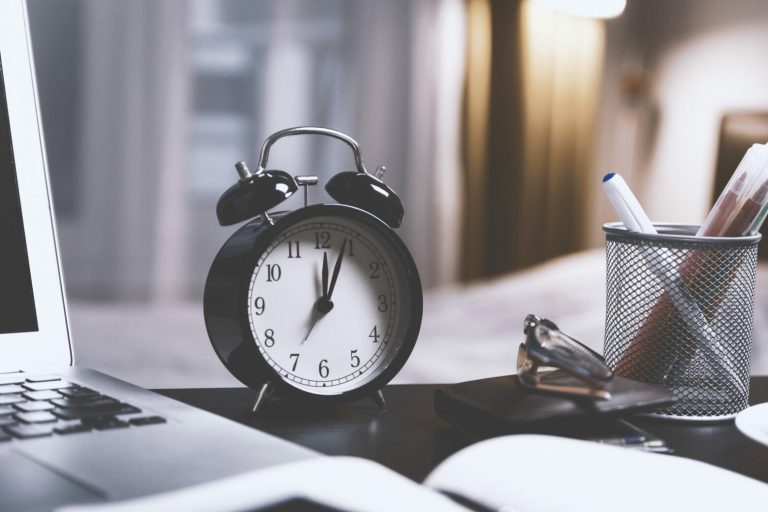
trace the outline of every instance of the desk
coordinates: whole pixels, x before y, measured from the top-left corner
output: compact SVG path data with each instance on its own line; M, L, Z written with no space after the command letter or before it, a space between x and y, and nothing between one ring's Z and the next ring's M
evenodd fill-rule
M444 458L468 445L467 441L433 413L433 394L439 385L392 385L385 388L384 393L388 403L387 410L381 410L370 401L327 407L305 407L300 410L290 403L275 401L262 410L258 418L251 418L250 409L257 395L254 390L239 388L158 390L161 394L253 427L329 455L351 455L374 460L420 483ZM742 435L731 422L711 424L682 423L635 417L632 422L664 439L678 455L707 462L768 482L768 449ZM752 377L750 403L768 402L768 377Z

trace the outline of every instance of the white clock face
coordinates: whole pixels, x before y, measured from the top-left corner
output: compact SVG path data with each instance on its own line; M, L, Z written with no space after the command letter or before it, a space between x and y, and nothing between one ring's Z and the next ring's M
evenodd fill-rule
M334 395L360 387L386 368L397 353L405 326L402 295L404 273L402 264L391 245L363 223L346 217L322 216L295 223L278 235L259 258L251 277L248 295L248 315L253 338L266 362L290 385L315 394Z

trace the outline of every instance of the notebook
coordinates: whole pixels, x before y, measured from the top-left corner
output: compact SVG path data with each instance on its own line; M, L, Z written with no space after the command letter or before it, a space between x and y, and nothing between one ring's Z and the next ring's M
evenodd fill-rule
M569 398L532 391L522 386L515 374L466 382L446 386L435 391L435 411L437 415L473 439L481 439L513 433L545 433L578 437L592 434L597 419L614 417L625 414L656 409L673 403L676 399L672 393L661 387L615 376L607 389L612 395L609 400L595 400L587 398ZM551 375L562 374L562 379L568 379L567 374L558 370Z

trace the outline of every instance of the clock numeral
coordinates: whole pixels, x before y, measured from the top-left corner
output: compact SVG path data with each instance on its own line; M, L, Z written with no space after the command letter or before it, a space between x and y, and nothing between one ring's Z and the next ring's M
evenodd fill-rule
M329 369L327 365L328 360L324 359L320 361L319 368L319 373L322 378L327 378L329 374Z
M267 282L279 281L282 275L280 266L277 264L267 264Z
M265 332L265 340L264 342L265 346L272 348L275 344L274 334L274 330L272 329L267 329Z
M263 297L257 297L255 300L254 304L255 310L255 314L259 316L263 314L265 310L265 301Z
M373 341L375 343L379 342L380 340L380 334L378 333L377 326L374 326L374 327L369 336Z
M379 303L378 307L378 311L382 312L386 312L388 310L389 306L387 296L383 294L382 294L378 296Z
M345 241L347 241L348 255L351 257L355 256L354 255L354 250L353 239L349 239L349 238Z
M295 371L296 369L300 354L296 353L292 353L289 357L293 359L294 359L292 369L292 371Z
M360 366L360 359L356 354L359 350L355 349L351 351L351 366L352 368L356 368Z
M379 279L380 277L379 271L380 269L380 265L377 261L374 261L370 262L369 267L371 271L370 276L371 279Z
M297 258L301 258L300 251L300 245L298 240L294 241L288 241L288 247L289 253L288 258L290 259ZM295 247L295 251L294 250Z
M330 240L331 236L328 231L319 231L315 233L315 239L316 243L315 245L315 249L330 249Z

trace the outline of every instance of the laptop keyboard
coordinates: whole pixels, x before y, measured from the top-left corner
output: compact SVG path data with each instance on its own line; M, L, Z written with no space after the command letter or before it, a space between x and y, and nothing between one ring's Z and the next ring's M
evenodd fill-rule
M137 427L165 423L165 419L159 416L143 414L139 408L93 390L64 380L57 375L31 376L22 374L0 375L0 442L4 442L59 435L65 435L104 430Z

